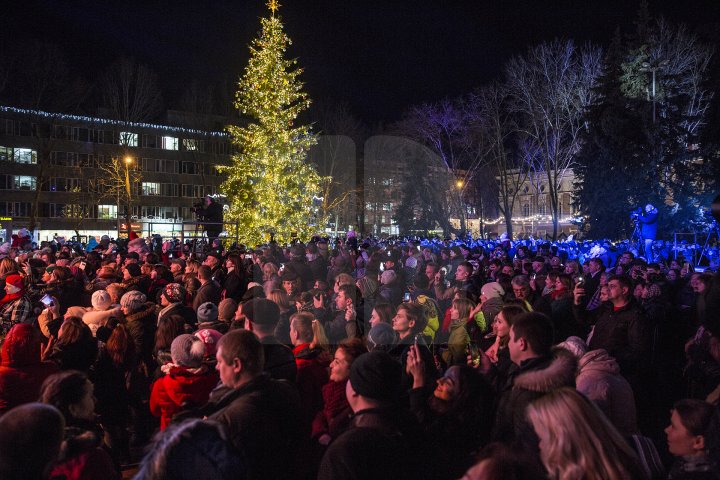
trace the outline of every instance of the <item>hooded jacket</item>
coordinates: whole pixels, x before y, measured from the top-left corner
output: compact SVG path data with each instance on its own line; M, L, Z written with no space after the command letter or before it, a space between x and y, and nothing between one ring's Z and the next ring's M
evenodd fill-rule
M635 401L632 388L625 378L620 375L620 368L616 360L603 349L599 349L588 352L579 359L577 372L576 383L577 390L595 403L617 429L624 435L631 435L637 433Z
M135 344L139 360L147 365L152 365L152 351L154 344L156 327L157 323L155 312L155 304L149 302L139 311L126 315L126 326Z
M553 350L552 355L533 358L524 361L518 366L511 367L506 385L500 393L493 436L495 440L510 443L514 441L519 441L530 447L538 442L532 426L528 422L526 415L527 406L533 401L558 388L566 386L575 387L576 359L571 353L561 348Z
M94 337L95 336L99 327L106 326L107 322L111 317L122 318L123 314L119 306L105 310L99 310L93 309L84 313L82 317L83 322L89 327Z
M219 380L218 373L203 366L194 369L183 366L172 366L168 374L157 380L153 386L149 404L151 413L161 419L160 429L164 429L169 425L174 414L184 408L196 408L206 403L212 390L217 386Z
M6 337L2 347L2 363L0 367L0 414L18 405L36 401L40 393L40 387L47 377L59 371L58 366L52 362L41 362L40 357L41 346L40 341L41 333L28 324L17 324L10 331Z

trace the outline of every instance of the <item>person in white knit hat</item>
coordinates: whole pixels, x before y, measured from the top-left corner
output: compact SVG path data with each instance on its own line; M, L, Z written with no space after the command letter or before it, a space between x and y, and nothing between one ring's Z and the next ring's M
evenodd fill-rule
M93 335L96 336L98 328L106 325L109 318L113 317L117 317L121 315L121 310L119 305L113 305L110 295L106 290L99 290L94 292L91 298L92 309L84 313L82 317L83 322L89 327Z

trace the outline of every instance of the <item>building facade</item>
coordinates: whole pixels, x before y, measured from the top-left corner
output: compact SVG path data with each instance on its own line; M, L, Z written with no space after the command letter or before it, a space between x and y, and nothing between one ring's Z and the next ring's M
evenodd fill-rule
M79 230L85 235L117 235L119 227L124 229L125 208L129 206L134 230L142 229L142 234L159 233L164 236L176 234L181 222L194 220L193 206L204 196L217 194L222 178L216 167L229 164L231 152L230 137L220 130L205 130L169 125L123 122L101 118L60 114L5 107L0 107L0 218L4 228L11 224L13 229L28 227L34 230L38 241L52 239L55 234L71 238ZM118 178L111 178L108 167L122 158ZM177 124L187 123L170 111L167 118ZM129 202L121 199L120 192L129 192ZM223 122L218 119L217 124L220 129Z

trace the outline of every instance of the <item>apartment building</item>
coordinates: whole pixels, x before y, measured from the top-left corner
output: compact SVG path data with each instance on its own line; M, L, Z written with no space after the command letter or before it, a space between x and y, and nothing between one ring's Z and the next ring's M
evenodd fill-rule
M187 116L179 112L168 112L165 124L122 122L105 118L52 113L0 106L0 222L3 228L35 227L37 241L49 239L56 234L69 238L79 230L85 235L117 235L119 227L124 229L125 208L129 203L134 230L142 230L142 234L157 233L168 235L177 231L181 222L195 220L191 208L205 195L217 195L222 178L215 167L230 163L231 145L230 138L222 129L228 119L205 117L203 124L215 127L208 129L188 128ZM116 179L109 179L107 166L122 158L121 166L127 170ZM130 203L121 200L120 191L130 191Z

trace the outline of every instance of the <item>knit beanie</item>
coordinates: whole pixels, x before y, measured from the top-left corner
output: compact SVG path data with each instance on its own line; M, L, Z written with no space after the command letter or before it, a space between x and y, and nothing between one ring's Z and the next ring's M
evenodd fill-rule
M205 347L205 358L214 358L216 354L217 350L217 345L219 341L222 336L222 334L216 330L212 329L201 329L193 334L198 338L204 343Z
M16 274L12 274L7 276L5 281L6 285L6 290L9 294L13 294L17 293L21 291L25 288L23 281L23 276Z
M105 311L110 307L112 303L111 298L108 292L104 290L98 290L94 292L91 298L91 303L94 309L98 311Z
M397 276L395 272L392 270L386 270L382 273L381 278L381 284L383 285L387 285L392 283L396 280Z
M219 303L218 308L218 318L222 321L232 321L237 310L238 306L237 302L231 298L226 298Z
M387 353L379 350L360 355L352 364L349 380L353 390L359 394L374 400L392 400L396 397L402 376L401 365Z
M178 303L183 301L186 295L186 292L184 287L178 283L171 283L166 285L162 291L162 295L166 298L168 302L173 303Z
M210 302L205 302L198 307L197 312L197 317L199 322L212 322L217 321L218 317L218 307L214 303Z
M506 294L503 288L499 283L495 282L484 284L481 289L481 294L488 298L488 299L493 298L499 298Z
M185 366L191 368L198 368L202 363L205 353L205 345L201 339L189 334L181 334L172 341L171 348L171 354L172 360L176 365Z
M139 310L144 306L147 301L146 295L138 291L129 291L122 296L120 300L120 307L128 309L131 313Z

